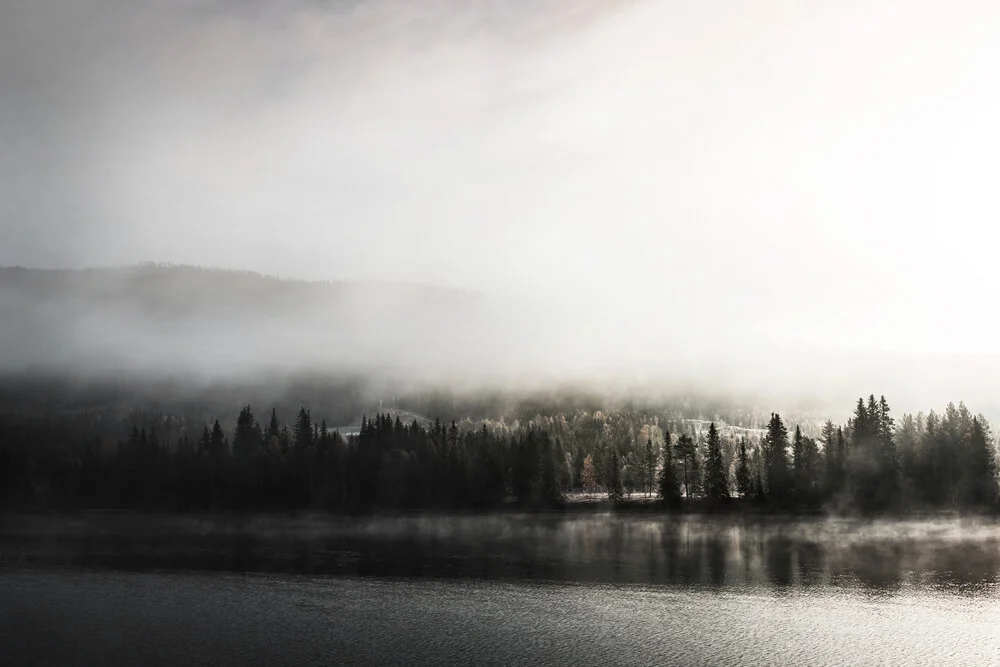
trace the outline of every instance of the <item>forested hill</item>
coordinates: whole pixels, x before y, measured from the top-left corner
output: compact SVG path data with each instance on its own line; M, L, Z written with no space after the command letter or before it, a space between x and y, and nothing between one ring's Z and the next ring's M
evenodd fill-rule
M337 317L353 315L354 309L379 308L380 300L404 301L433 311L472 307L480 297L470 292L424 285L379 282L321 281L291 280L252 272L180 265L142 264L128 267L75 270L54 270L17 267L0 267L0 283L5 299L20 298L38 305L58 306L66 314L77 314L94 309L121 309L159 321L191 315L232 316L256 311L271 316L291 315L323 302L325 311Z
M497 338L487 335L512 312L509 304L468 292L426 286L369 282L311 282L279 279L253 273L180 266L143 265L115 269L51 270L0 267L0 338L5 342L0 367L6 371L40 367L81 371L136 370L187 372L209 376L254 373L263 368L290 370L351 370L365 373L402 367L414 373L479 360L482 364L498 355Z
M5 408L35 395L44 403L101 405L151 402L144 399L185 399L207 415L223 415L244 402L293 410L310 405L333 420L357 418L393 395L422 395L413 411L431 416L550 414L609 408L609 397L660 405L669 400L690 399L683 416L760 426L760 418L726 417L735 409L778 410L804 424L819 418L841 418L853 395L888 385L902 409L914 411L962 396L993 420L1000 418L1000 405L988 379L1000 372L1000 358L889 355L873 351L749 344L746 324L719 319L713 326L727 342L715 347L685 347L681 340L698 337L701 325L673 312L660 329L649 318L657 306L617 318L611 304L583 291L555 299L540 294L520 300L434 286L373 282L306 282L239 271L147 264L111 269L53 270L0 267L0 390ZM586 388L582 404L568 398L563 386ZM480 398L484 391L505 394Z

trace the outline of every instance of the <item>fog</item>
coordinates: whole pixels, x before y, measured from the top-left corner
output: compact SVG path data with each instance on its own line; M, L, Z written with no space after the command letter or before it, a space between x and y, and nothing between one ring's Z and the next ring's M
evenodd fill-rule
M998 148L1000 12L992 3L845 2L820 6L796 1L738 2L369 0L333 3L36 1L11 0L0 8L0 264L52 268L123 265L147 260L253 270L288 278L436 285L477 295L445 322L409 297L385 297L382 308L357 312L329 341L330 322L307 335L285 320L251 330L184 319L162 328L134 310L107 312L82 304L80 317L43 330L34 318L42 304L5 293L3 325L5 367L46 359L84 368L114 351L117 363L154 370L196 364L226 373L295 346L284 362L366 369L377 363L401 376L477 384L591 381L652 385L695 381L719 390L758 389L774 396L812 394L837 398L882 391L902 407L932 407L961 398L988 412L999 365L992 297Z
M10 517L0 525L0 541L9 569L74 565L98 569L218 571L405 577L588 583L710 588L766 594L777 589L817 595L820 591L906 599L915 593L933 593L968 599L992 594L1000 572L998 526L989 520L943 515L901 520L711 516L662 517L624 516L613 513L551 514L506 513L489 515L382 516L374 519L302 515L217 515L210 517L109 515Z

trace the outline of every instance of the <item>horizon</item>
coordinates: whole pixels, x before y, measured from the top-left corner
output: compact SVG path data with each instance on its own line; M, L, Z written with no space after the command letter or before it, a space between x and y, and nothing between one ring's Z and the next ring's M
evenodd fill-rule
M132 343L121 341L135 350L127 357L114 362L114 347L92 348L103 352L74 358L66 340L52 342L63 350L60 355L35 358L29 353L15 366L0 364L0 368L69 373L73 376L99 378L137 372L153 379L167 371L172 378L185 378L193 386L230 379L237 380L264 372L274 377L308 374L367 377L374 382L395 382L400 387L420 387L462 392L500 391L529 394L571 388L611 396L677 396L685 392L736 400L756 400L780 409L803 405L820 406L831 416L844 414L846 401L873 393L888 396L907 413L941 409L948 403L964 402L1000 422L1000 402L989 393L963 390L968 370L1000 369L1000 355L952 352L912 353L823 344L767 351L768 357L743 347L744 357L732 352L709 364L697 358L675 363L668 359L657 364L574 367L571 356L565 358L559 371L550 359L536 356L515 366L508 365L523 352L538 355L516 338L493 348L469 346L465 338L455 339L465 349L452 348L452 372L413 365L413 354L419 354L420 344L412 346L412 354L394 352L397 361L372 367L370 353L348 366L330 365L321 346L292 363L278 361L264 366L257 360L279 351L277 338L256 350L237 353L247 367L221 365L222 356L213 371L210 357L199 357L210 365L193 364L194 358L183 352L185 346L217 345L187 333L174 338L171 345L178 346L180 365L157 367L141 360L151 343L144 343L150 325L141 320L138 301L118 314L136 333ZM308 280L231 267L145 261L119 266L64 268L0 267L42 272L103 274L113 277L136 270L157 269L164 277L173 272L192 271L264 280L279 284L350 289L381 288L389 291L382 294L407 312L420 313L392 290L399 289L440 291L487 304L491 317L497 317L493 293L432 284L374 280ZM472 364L486 360L480 355L507 349L507 371L496 373L501 366L489 366L476 372ZM359 342L367 335L349 328L341 333ZM395 348L402 339L389 337L383 343ZM307 334L318 325L304 322L301 334ZM861 374L851 367L884 369ZM76 297L93 297L75 285ZM902 383L898 376L905 368L910 376ZM127 280L116 289L128 291L131 286ZM168 294L172 298L183 298L183 293ZM178 327L191 317L176 321Z

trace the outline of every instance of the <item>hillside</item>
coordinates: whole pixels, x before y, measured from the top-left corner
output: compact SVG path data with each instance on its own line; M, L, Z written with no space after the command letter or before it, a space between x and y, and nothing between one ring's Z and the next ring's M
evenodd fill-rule
M38 368L89 373L146 371L211 377L253 374L263 369L371 372L430 370L434 365L469 359L468 352L480 359L490 357L488 330L509 306L471 293L419 285L349 282L314 282L283 280L253 273L180 266L144 265L124 268L81 270L40 270L15 267L0 268L0 338L4 343L0 367L7 372Z

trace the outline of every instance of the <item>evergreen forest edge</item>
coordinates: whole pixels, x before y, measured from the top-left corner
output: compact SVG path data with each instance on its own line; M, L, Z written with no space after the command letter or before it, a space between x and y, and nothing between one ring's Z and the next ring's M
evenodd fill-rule
M419 423L381 412L363 420L359 432L345 437L302 407L292 422L282 423L273 409L261 419L246 405L228 429L218 420L192 428L193 418L153 411L134 411L121 421L93 411L70 413L9 412L0 414L0 502L5 509L115 509L157 511L261 511L306 509L351 513L406 510L554 509L567 507L567 497L605 498L616 506L654 506L673 510L757 508L763 511L881 514L920 510L994 511L1000 502L995 448L987 421L961 405L949 404L942 413L906 415L895 421L885 397L858 400L850 420L840 427L827 420L817 437L806 436L798 425L791 429L774 413L761 434L733 429L725 435L713 420L702 433L686 420L672 420L634 409L537 415L529 420Z

